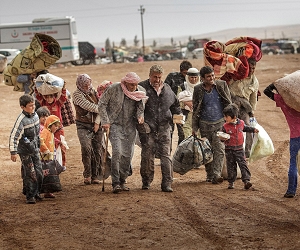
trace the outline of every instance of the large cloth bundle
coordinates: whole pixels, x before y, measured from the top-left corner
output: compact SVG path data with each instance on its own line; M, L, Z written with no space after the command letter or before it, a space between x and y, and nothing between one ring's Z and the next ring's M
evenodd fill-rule
M216 41L210 41L205 44L203 52L205 65L211 66L214 70L216 77L220 79L225 80L227 83L231 80L239 80L243 79L247 77L249 72L249 65L247 59L252 58L256 61L260 60L262 56L261 47L261 41L257 39L249 37L238 37L231 40L224 44L220 42Z
M299 112L300 112L300 70L298 70L286 76L275 81L274 84L279 94L280 94L287 105L292 108Z
M14 86L14 91L24 91L21 85L17 83L16 78L18 75L25 74L30 74L34 72L38 72L47 69L57 61L62 55L62 51L60 46L58 42L52 37L44 34L36 33L31 42L30 45L23 50L10 62L4 70L4 80L6 85L10 86Z
M35 81L35 84L37 89L40 94L44 95L48 95L57 93L61 93L64 83L64 80L61 78L49 73L45 74L42 74L37 77Z
M0 73L2 73L6 67L7 65L7 59L4 55L0 54Z
M182 175L194 168L196 168L204 164L211 162L213 159L212 151L211 150L211 146L209 142L205 137L200 139L192 135L181 142L178 146L173 156L173 171L178 173Z

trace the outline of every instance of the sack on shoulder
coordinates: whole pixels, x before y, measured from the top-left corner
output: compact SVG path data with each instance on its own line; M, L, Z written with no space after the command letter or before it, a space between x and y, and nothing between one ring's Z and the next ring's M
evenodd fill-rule
M58 192L62 190L62 187L60 181L59 175L64 169L58 162L57 160L51 160L53 161L46 162L42 162L42 166L43 170L48 170L49 172L49 174L43 178L43 182L41 190L41 193L47 193Z

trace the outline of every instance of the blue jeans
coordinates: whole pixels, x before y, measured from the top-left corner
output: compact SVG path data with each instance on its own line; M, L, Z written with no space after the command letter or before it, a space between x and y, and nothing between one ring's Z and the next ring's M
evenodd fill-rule
M297 181L298 175L297 177L298 171L297 166L296 159L298 152L300 149L300 137L296 137L298 138L290 138L290 164L288 174L288 188L286 193L290 194L294 194L296 193L297 185Z

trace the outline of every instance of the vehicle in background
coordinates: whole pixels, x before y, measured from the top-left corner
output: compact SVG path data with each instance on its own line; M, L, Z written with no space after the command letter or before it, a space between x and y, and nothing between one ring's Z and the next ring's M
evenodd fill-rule
M203 48L205 43L206 43L211 40L205 38L201 38L203 39L196 39L190 40L187 44L187 48L185 57L188 59L193 58L193 53L192 53L195 49L202 48Z
M0 24L0 48L3 49L9 48L22 50L29 46L35 33L41 33L53 37L59 44L62 50L62 57L56 62L59 63L68 62L79 59L78 41L77 34L76 22L74 17L68 17L57 18L44 18L34 19L32 22L20 23Z
M78 42L79 52L79 59L71 62L74 65L88 65L92 63L95 64L96 54L97 54L96 49L91 43L87 42Z
M280 46L276 43L272 43L274 44L262 44L261 48L262 54L273 55L285 54L284 53L284 51L280 49Z
M107 55L106 50L104 47L96 47L96 58L104 58L108 57L108 53Z
M21 51L18 49L0 49L0 54L4 55L7 59L7 63L11 62Z
M279 46L282 51L287 54L292 53L292 54L297 53L297 48L299 48L299 44L298 41L288 40L279 40L278 42Z
M195 49L192 51L193 59L196 59L203 58L203 52L204 48L199 48Z

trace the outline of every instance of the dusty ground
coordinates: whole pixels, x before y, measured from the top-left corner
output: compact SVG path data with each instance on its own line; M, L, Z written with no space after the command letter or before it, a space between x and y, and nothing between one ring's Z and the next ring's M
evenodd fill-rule
M0 249L300 249L300 215L299 196L292 199L283 198L287 185L287 174L289 158L288 144L289 132L284 116L271 100L264 96L259 98L256 118L272 138L275 148L274 155L250 164L254 189L243 190L242 182L238 179L235 190L228 190L226 182L219 185L213 185L205 182L205 171L203 167L193 170L182 176L174 173L173 193L163 193L160 189L161 176L159 162L157 163L155 179L149 191L141 190L141 178L139 174L140 149L136 146L133 162L133 175L127 180L131 191L113 195L110 177L105 181L105 191L101 192L101 185L83 186L81 155L75 125L66 128L66 137L70 148L67 154L67 171L61 174L63 191L57 194L55 199L47 199L35 205L25 205L25 197L21 194L20 161L13 163L10 159L8 148L9 133L20 110L18 103L19 93L13 92L12 88L0 83L1 116L0 131L1 172L0 179L1 186L0 199ZM95 86L104 80L119 81L128 71L136 71L142 79L148 78L148 71L152 63L99 65L50 69L52 73L67 80L69 90L74 92L76 75L80 73L87 73L93 78ZM261 92L266 85L288 73L299 69L300 55L282 55L280 56L264 56L257 66L256 74L260 82ZM161 62L167 73L178 69L180 61ZM192 60L194 67L200 68L203 64L201 60Z

